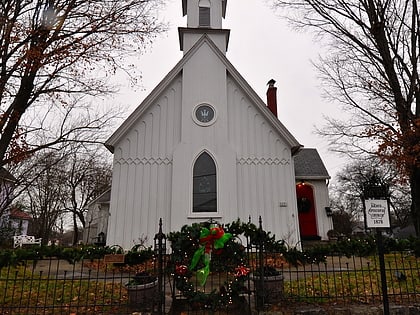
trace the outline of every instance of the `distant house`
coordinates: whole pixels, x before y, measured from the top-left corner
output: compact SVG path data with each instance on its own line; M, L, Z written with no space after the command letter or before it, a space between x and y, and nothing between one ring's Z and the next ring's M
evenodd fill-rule
M412 237L416 237L416 233L415 228L413 224L409 224L408 226L404 227L398 227L393 229L393 237L399 239L404 239Z
M8 210L9 227L10 227L15 231L15 235L27 235L30 221L32 221L32 216L25 212L21 210L16 208L12 208L9 212Z
M27 213L21 210L16 208L11 208L13 209L8 209L4 211L4 212L0 218L0 228L4 229L5 227L9 232L10 237L14 235L27 235L30 222L33 218Z
M353 223L352 231L352 235L357 236L362 236L366 234L367 232L367 230L365 226L365 222L363 221L357 221Z
M88 205L88 209L86 217L86 226L83 232L83 243L88 244L101 243L105 241L108 225L108 224L110 197L111 190L109 189L99 196Z

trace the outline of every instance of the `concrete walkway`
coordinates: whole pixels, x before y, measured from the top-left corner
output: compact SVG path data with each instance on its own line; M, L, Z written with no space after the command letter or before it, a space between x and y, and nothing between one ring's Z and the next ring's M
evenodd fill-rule
M356 315L360 314L367 315L384 315L382 306L358 305L334 306L304 306L294 305L296 306L285 307L285 309L274 311L263 311L258 313L254 311L253 315L322 315ZM389 315L416 315L420 314L420 305L405 306L403 305L390 305L390 310Z

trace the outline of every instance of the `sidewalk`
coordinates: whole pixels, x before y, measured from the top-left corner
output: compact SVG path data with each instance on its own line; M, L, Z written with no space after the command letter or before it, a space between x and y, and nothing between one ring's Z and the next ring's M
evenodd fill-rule
M358 314L369 315L383 315L383 306L357 305L335 306L327 306L323 307L319 306L301 306L297 305L295 306L291 306L284 310L272 311L253 312L253 315L322 315L354 315ZM390 315L416 315L420 314L420 305L405 306L403 305L390 305Z

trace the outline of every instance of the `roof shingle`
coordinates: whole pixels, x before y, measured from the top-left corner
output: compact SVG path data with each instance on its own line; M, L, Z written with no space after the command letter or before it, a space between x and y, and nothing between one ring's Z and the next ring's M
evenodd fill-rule
M295 175L296 179L330 179L328 172L319 154L316 149L312 148L302 148L297 154L294 159L295 169Z

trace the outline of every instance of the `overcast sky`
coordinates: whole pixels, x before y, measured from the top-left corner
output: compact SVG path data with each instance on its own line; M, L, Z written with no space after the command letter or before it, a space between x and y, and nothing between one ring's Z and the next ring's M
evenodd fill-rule
M223 23L223 28L231 30L227 56L230 61L262 99L266 101L267 82L271 79L276 79L279 119L286 126L299 142L307 148L317 148L331 176L345 166L345 160L328 151L327 140L314 134L315 125L320 127L325 124L323 115L335 116L340 114L336 105L329 103L321 97L320 83L311 61L316 59L321 50L313 40L311 34L299 33L294 30L272 10L264 0L228 0L227 5L226 17ZM135 91L127 87L122 89L118 97L118 102L127 109L127 114L131 113L182 57L182 53L179 48L178 34L177 27L186 27L186 17L182 17L182 0L169 0L165 8L159 13L159 17L170 23L169 31L156 39L146 54L140 56L137 63L142 74L141 84L142 88Z

